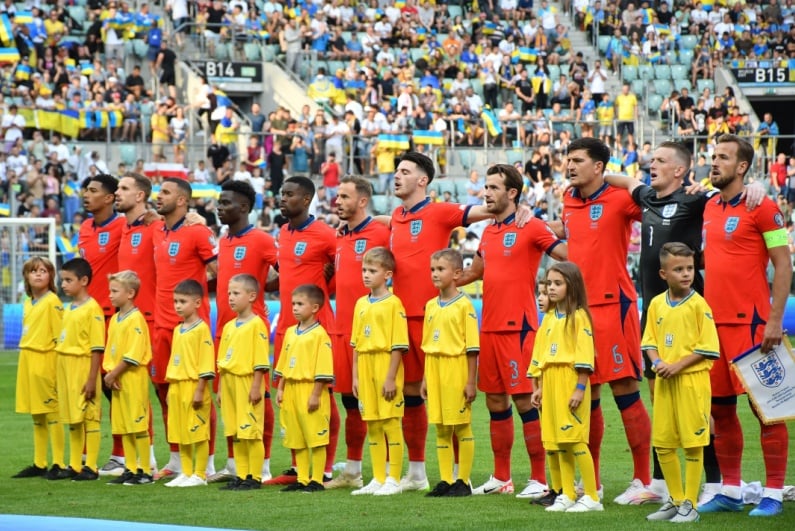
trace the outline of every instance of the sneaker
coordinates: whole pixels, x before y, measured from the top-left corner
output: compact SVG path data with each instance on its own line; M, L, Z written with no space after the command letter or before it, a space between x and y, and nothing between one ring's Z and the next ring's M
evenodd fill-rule
M720 493L721 489L721 483L705 483L702 488L702 491L698 499L697 505L700 507L706 504L712 500L716 495Z
M80 473L79 473L71 480L76 482L81 481L90 481L99 480L99 473L86 466L83 466Z
M643 484L640 479L634 479L630 484L626 491L615 498L614 503L621 505L639 505L647 503L658 503L663 501L662 497Z
M457 479L449 489L441 496L446 497L464 497L472 495L472 488L470 483L465 482L461 479Z
M389 496L399 494L403 491L402 490L400 483L393 478L388 477L380 489L373 493L374 496ZM427 479L426 482L427 485Z
M189 487L206 486L208 482L203 478L195 474L185 479L182 483L177 486L180 487Z
M662 479L652 479L648 487L650 491L656 494L660 497L660 503L664 503L670 498L670 494L667 487L666 482Z
M668 498L670 499L664 504L663 504L659 510L650 514L645 518L649 521L666 521L670 520L677 515L678 507L674 504L672 499Z
M100 468L98 472L100 476L119 476L123 474L126 470L125 465L113 458L110 458L108 462Z
M399 485L401 492L412 491L428 491L430 487L427 477L422 479L416 479L409 476L405 476L400 480Z
M525 488L518 494L516 494L516 498L523 499L527 499L531 500L541 498L548 490L547 485L541 483L534 479L530 479L527 484Z
M243 483L243 479L236 476L228 481L225 485L221 486L219 490L238 490L239 486Z
M789 485L791 486L784 486L782 493L783 499L783 501L795 501L795 486Z
M444 481L440 481L431 491L425 494L426 497L440 497L445 495L452 486L451 484Z
M594 499L587 495L584 495L577 500L574 505L566 510L566 512L594 512L603 511L604 509L603 505L599 501Z
M343 472L335 478L328 482L323 484L326 489L349 488L361 488L363 485L362 475L354 475Z
M154 476L154 480L157 481L164 479L174 479L181 473L170 468L168 463L164 468L157 472Z
M166 487L179 487L191 476L187 476L181 473L166 483L165 484Z
M769 497L765 497L760 501L759 505L749 512L749 516L758 517L756 516L765 517L774 516L780 514L783 510L783 506L782 502Z
M295 483L290 484L279 490L282 492L299 492L304 490L308 485L299 482L295 482Z
M683 523L698 522L700 518L698 511L693 506L692 501L686 500L679 506L677 514L670 519L669 522L676 523Z
M732 498L721 493L717 493L710 501L703 505L698 505L698 510L702 513L727 512L739 512L744 510L744 505L741 499Z
M581 480L575 484L575 493L578 499L585 494L583 486ZM604 500L604 486L601 484L597 490L597 495L600 501Z
M263 482L263 484L268 485L288 485L297 482L297 471L292 468L286 470L279 475Z
M543 507L548 507L554 504L555 500L561 493L557 491L553 490L549 490L541 497L530 502L532 504L539 505Z
M474 495L501 494L512 494L514 490L513 484L511 479L504 481L494 478L494 476L490 476L489 480L480 486L474 489L472 493Z
M39 467L34 464L25 468L13 476L11 478L23 478L44 477L48 471L46 467Z
M137 473L131 478L124 482L123 485L128 486L145 485L152 484L154 481L153 475L144 473L140 468Z
M318 492L326 490L325 489L324 485L315 481L310 481L310 483L303 488L302 491L304 493L313 493Z
M227 482L233 480L236 476L235 472L226 467L221 470L207 477L207 482L210 483L223 482Z
M50 480L56 480L71 479L77 476L77 472L70 467L64 468L57 464L53 464L51 468L48 470L44 476L45 479Z
M370 483L363 487L359 489L352 491L351 494L355 496L360 495L369 495L373 494L381 488L384 485L375 479L372 479Z
M552 512L565 512L569 509L575 505L575 502L568 497L568 496L564 494L559 494L556 498L554 502L551 506L546 507L545 511Z
M261 481L253 478L252 475L247 475L246 479L242 481L236 490L241 491L256 490L261 489L262 485Z
M115 478L107 482L108 485L123 485L127 481L131 480L135 474L131 470L125 469L122 474Z

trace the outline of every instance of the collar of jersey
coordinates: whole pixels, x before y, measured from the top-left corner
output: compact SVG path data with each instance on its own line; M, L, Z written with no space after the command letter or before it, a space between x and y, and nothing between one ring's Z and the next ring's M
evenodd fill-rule
M422 209L430 203L430 197L426 197L426 198L415 205L409 209L403 208L402 214L404 215L411 213L415 213Z
M555 308L554 313L557 319L560 319L566 317L566 313L562 312L560 312L556 309Z
M117 322L120 322L127 318L127 317L131 315L138 310L137 307L133 307L127 312L123 314L120 311L117 318Z
M289 223L287 224L288 228L288 230L293 231L299 231L299 232L307 228L311 223L315 221L315 216L310 214L306 221L301 224L300 226L296 227L292 227Z
M506 225L510 225L510 224L514 223L516 215L515 213L516 212L512 213L508 216L501 222L496 222L495 220L495 224L498 228L499 227Z
M364 229L372 220L372 216L366 216L368 217L358 225L352 229L349 229L347 224L343 229L343 235L345 235L357 233Z
M368 296L368 300L372 305L372 303L376 303L384 300L388 298L393 294L391 293L387 293L387 294L381 297L377 298L372 297L369 293Z
M572 190L572 197L575 197L583 199L583 201L588 200L594 200L597 198L608 188L609 184L605 181L602 186L589 196L585 198L580 197L579 189L576 188Z
M438 303L440 307L445 307L452 304L464 296L464 292L459 292L456 296L451 299L447 301L442 301L440 296L439 298L438 296Z
M186 327L180 326L179 330L181 334L187 333L188 332L197 327L200 323L204 322L200 319Z
M718 204L723 204L723 205L727 204L730 206L735 207L739 205L742 199L742 197L743 193L741 192L742 193L738 194L729 200L728 201L724 201L720 195L718 198Z
M302 335L311 331L320 325L319 321L315 321L314 323L307 328L302 330L300 329L298 323L296 326L296 334L298 335Z
M130 227L134 227L139 226L144 224L144 221L145 213L144 213L131 223L126 226Z
M230 240L234 238L239 238L246 234L254 228L255 227L251 224L245 227L245 228L234 234L227 234L226 238L227 237Z
M111 217L110 217L104 222L100 224L97 224L95 219L94 217L92 222L94 228L100 228L104 227L110 223L115 220L118 215L115 211Z
M183 225L185 221L185 217L184 216L174 224L170 229L164 224L164 228L163 228L165 232L172 232L178 230Z
M670 301L670 290L666 292L666 303L671 307L676 307L686 302L690 298L692 297L695 292L695 290L691 288L690 292L685 297L678 301Z

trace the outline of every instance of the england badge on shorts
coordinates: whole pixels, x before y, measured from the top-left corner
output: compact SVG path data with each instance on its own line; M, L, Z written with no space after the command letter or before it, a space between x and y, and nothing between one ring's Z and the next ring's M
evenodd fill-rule
M294 247L294 252L295 256L302 256L305 252L307 247L307 243L305 242L296 242L295 246Z
M110 235L109 232L102 232L98 234L98 244L101 246L106 246L109 242Z
M603 205L599 204L595 204L590 206L589 211L589 216L591 220L595 222L601 218L603 211Z
M736 216L729 216L726 220L724 227L725 232L728 234L732 233L738 228L740 218Z
M411 236L415 236L415 237L419 235L422 229L422 224L423 224L422 220L412 220L410 224L410 232Z
M367 244L367 240L365 239L359 239L355 241L354 246L354 250L357 255L363 254L365 252Z
M237 261L241 261L245 258L247 249L246 246L238 246L234 249L233 256L234 260Z

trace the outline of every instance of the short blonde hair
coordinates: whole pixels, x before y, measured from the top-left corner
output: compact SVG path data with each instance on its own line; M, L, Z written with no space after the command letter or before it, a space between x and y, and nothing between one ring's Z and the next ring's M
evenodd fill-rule
M133 270L125 270L108 275L108 282L116 282L126 289L130 289L134 291L136 295L139 293L141 282L139 277Z
M363 259L363 263L372 264L376 265L388 271L395 272L396 262L395 257L391 251L385 247L375 247L366 253Z

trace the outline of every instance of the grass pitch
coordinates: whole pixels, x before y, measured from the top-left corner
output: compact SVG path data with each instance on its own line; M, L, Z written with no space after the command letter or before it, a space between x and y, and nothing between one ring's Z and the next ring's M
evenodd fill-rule
M606 428L602 454L602 478L605 488L605 509L603 513L575 514L552 514L511 496L497 495L456 499L430 499L417 492L384 498L353 497L344 489L309 495L279 492L279 487L270 487L254 492L221 492L214 484L205 488L169 489L159 484L137 487L108 487L103 480L88 483L54 482L36 479L13 480L9 477L32 462L32 433L30 416L14 414L14 387L17 359L17 352L0 352L0 486L0 513L66 516L245 529L453 529L586 528L592 530L636 529L642 527L666 527L667 523L649 524L644 517L659 506L622 507L612 503L612 499L626 488L632 473L632 464L620 417L607 392L603 399ZM709 529L795 529L795 503L785 503L785 514L773 519L756 519L743 514L703 515L698 527ZM482 394L475 403L473 425L477 443L472 483L478 484L487 478L492 469L488 416ZM746 435L743 474L745 481L762 480L764 473L757 424L745 400L741 400L739 409ZM518 418L515 417L516 436L513 454L513 478L517 492L523 488L529 466ZM278 438L274 440L271 471L277 473L289 465L290 457ZM430 428L427 448L427 469L432 486L438 480L433 428ZM168 454L162 422L155 421L158 462L165 464ZM104 412L101 463L106 459L111 445L107 414L107 403L103 403ZM216 458L216 467L220 469L225 461L226 445L222 440ZM795 459L789 459L787 484L795 483ZM342 434L336 461L345 460L344 438ZM370 479L368 456L365 451L365 482ZM791 443L795 443L795 426L791 426ZM643 383L644 398L648 406L648 396Z

